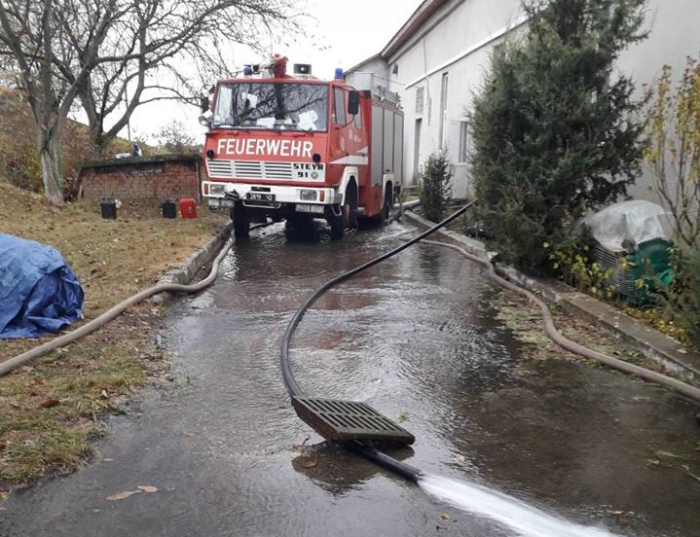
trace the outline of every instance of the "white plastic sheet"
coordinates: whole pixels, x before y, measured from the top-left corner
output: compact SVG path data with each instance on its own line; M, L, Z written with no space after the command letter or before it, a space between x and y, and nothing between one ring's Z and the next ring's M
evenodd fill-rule
M614 252L632 252L636 250L638 245L654 239L672 240L672 231L666 210L659 205L645 200L634 200L615 204L599 212L585 218L582 223L589 227L594 238L607 249Z

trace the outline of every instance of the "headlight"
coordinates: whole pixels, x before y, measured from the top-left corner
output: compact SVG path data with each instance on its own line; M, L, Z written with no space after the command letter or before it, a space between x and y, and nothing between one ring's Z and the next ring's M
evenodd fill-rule
M300 190L299 193L300 200L305 201L316 201L318 196L318 192L315 190Z
M209 186L209 191L211 195L223 195L225 192L225 185L221 184L213 184Z

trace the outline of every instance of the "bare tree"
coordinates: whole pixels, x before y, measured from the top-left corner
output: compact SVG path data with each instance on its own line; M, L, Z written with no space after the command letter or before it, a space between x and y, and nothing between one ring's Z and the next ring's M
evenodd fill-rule
M113 30L102 44L103 54L111 60L98 63L79 88L79 100L87 116L96 147L102 149L123 129L138 106L155 100L174 99L198 104L198 94L205 83L231 73L233 44L241 44L260 49L262 43L272 41L283 42L286 36L302 36L297 10L300 3L293 0L142 0L135 3L113 26ZM77 69L68 65L60 65L60 72L70 84ZM82 55L89 43L76 39L72 45ZM67 34L76 21L66 20L64 26Z
M53 63L60 40L56 38L60 31L56 18L56 8L53 0L44 0L40 2L19 2L15 0L1 0L0 5L0 41L5 47L5 56L11 58L19 73L19 82L26 95L35 121L37 142L42 165L42 171L45 194L50 203L58 205L63 204L60 139L65 127L68 114L82 84L88 78L90 66L94 64L98 56L99 45L104 38L114 15L116 0L105 1L93 15L93 43L85 52L84 67L76 71L73 84L60 83L54 76Z
M196 99L191 72L220 71L226 69L231 57L225 52L234 42L254 46L277 35L280 43L289 35L300 35L294 0L32 0L0 0L0 57L6 66L8 57L19 74L21 87L26 93L36 124L46 196L53 203L62 204L60 140L70 109L79 105L86 113L93 141L101 149L124 128L137 107L152 100L164 98L163 91L169 92L169 97Z

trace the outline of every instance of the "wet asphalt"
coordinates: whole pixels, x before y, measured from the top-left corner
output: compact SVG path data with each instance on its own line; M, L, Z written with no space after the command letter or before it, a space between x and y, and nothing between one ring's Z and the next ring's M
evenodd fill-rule
M416 434L415 445L394 454L424 471L485 485L576 523L601 526L620 535L644 537L700 537L700 448L700 428L693 417L699 408L668 391L601 368L570 360L538 362L525 359L511 333L496 318L493 302L500 291L485 281L480 269L451 251L420 245L327 293L303 319L292 348L293 369L303 391L312 396L365 401ZM110 419L110 438L98 444L99 456L73 477L45 480L3 502L0 520L1 537L86 536L427 536L432 535L513 536L503 525L436 503L414 485L324 442L292 411L279 370L279 344L287 322L300 303L321 283L397 245L405 227L394 223L380 230L352 233L341 242L330 242L324 229L309 241L287 241L280 224L254 233L249 243L238 244L225 261L216 284L196 297L181 300L172 309L163 332L176 380L171 387L151 389L127 407L126 415ZM141 492L118 502L106 497L142 486L156 487L157 493Z

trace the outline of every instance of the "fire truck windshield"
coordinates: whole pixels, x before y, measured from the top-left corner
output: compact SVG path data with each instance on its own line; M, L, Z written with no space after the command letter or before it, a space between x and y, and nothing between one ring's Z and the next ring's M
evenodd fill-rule
M248 81L223 84L219 86L212 124L213 128L232 128L303 131L327 131L329 88L326 84L278 83Z

